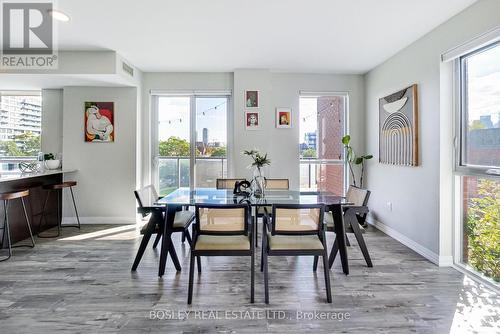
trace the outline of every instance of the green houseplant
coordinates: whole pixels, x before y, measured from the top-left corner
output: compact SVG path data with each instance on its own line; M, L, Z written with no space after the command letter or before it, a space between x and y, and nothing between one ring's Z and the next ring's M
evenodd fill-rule
M353 165L360 165L361 167L359 187L363 188L364 175L365 167L365 162L373 158L373 155L368 154L357 156L350 144L351 139L350 135L345 135L342 139L342 143L344 146L346 154L346 159L352 179L353 185L357 187L356 179L353 167Z

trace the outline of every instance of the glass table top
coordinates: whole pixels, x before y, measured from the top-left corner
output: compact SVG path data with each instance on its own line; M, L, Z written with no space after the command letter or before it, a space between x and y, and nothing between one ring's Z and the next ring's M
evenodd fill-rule
M319 203L327 205L336 204L346 204L343 197L338 196L328 193L302 193L298 191L288 190L267 190L264 197L244 196L239 196L233 195L233 190L209 188L180 188L154 202L153 206L164 206L168 204L173 205L182 205L193 206L196 204L231 204L246 203L252 206L265 206L275 204L317 204Z

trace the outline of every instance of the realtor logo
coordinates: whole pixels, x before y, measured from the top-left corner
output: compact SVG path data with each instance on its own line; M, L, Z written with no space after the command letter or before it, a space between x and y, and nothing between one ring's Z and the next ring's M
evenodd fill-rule
M2 32L2 41L1 60L0 67L3 69L55 69L57 66L57 56L54 52L54 28L53 19L51 15L53 8L53 2L34 3L18 2L2 2L2 22L1 26Z

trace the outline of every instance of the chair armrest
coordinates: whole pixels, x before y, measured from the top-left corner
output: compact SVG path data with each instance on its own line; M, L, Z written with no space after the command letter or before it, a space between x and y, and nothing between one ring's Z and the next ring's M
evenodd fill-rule
M137 208L137 212L143 215L145 215L156 212L161 213L165 212L165 207L157 206L159 207L139 207Z
M345 205L347 206L343 206L344 215L347 211L354 211L354 213L359 214L365 214L369 212L369 210L367 206L363 206Z

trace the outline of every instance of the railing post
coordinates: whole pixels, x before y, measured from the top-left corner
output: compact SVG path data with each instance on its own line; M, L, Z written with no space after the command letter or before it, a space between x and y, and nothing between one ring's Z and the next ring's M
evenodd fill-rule
M311 163L308 163L308 188L311 189Z
M180 188L181 178L181 174L180 159L178 156L176 160L177 160L178 176L178 188Z

